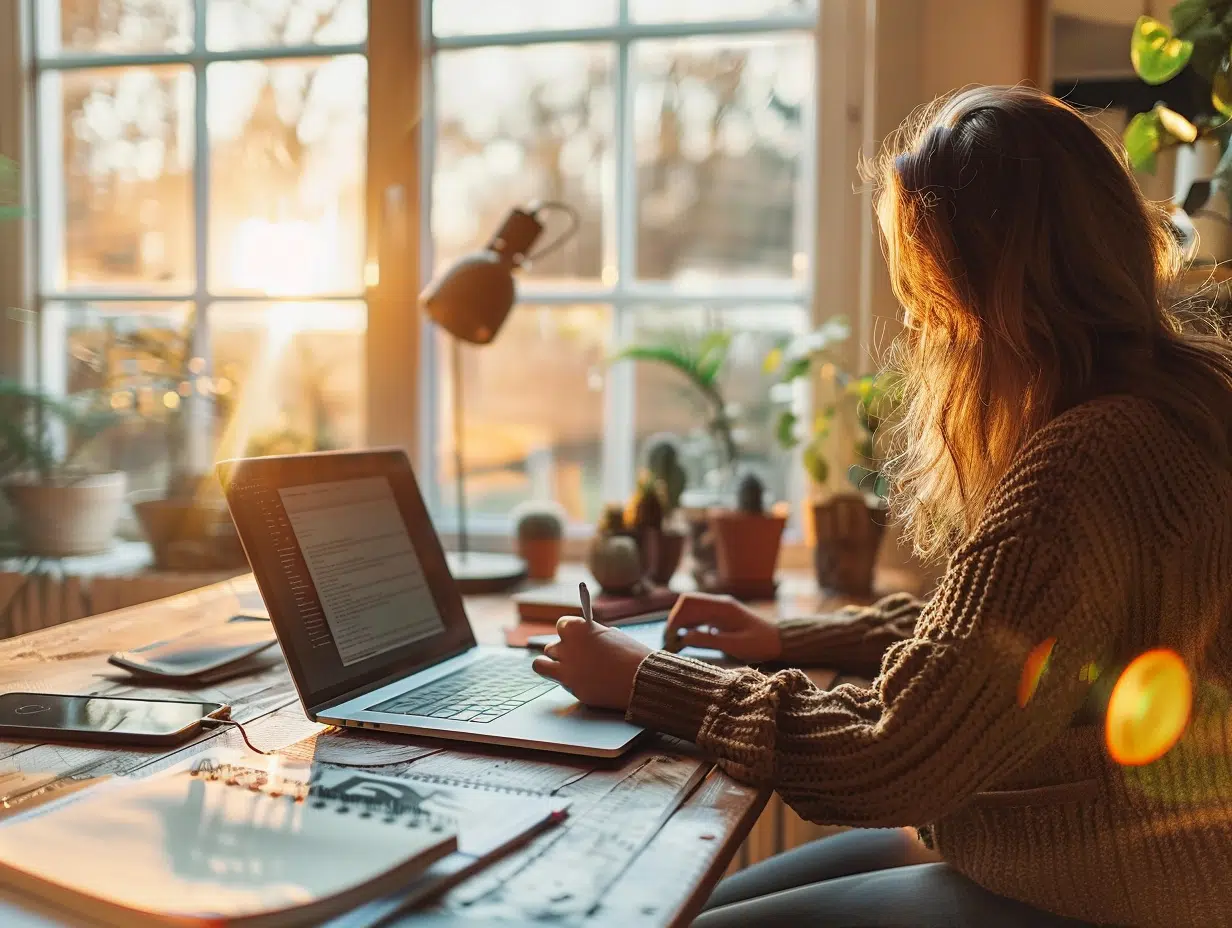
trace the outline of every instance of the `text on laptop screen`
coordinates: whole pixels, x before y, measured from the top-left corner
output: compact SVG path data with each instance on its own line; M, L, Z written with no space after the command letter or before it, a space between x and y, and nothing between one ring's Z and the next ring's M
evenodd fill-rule
M303 615L303 630L312 643L323 643L331 638L344 667L442 633L445 626L396 503L389 481L382 476L283 487L277 491L320 602L321 615Z

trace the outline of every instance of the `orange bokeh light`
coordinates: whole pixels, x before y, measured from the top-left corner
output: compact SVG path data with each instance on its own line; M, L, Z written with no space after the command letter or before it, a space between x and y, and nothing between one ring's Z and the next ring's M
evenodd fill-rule
M1057 639L1051 636L1032 649L1025 660L1018 686L1017 701L1020 708L1025 708L1035 693L1047 669L1051 655Z
M1192 684L1189 673L1181 656L1168 649L1155 649L1136 657L1119 677L1111 693L1106 716L1106 745L1110 756L1120 764L1131 766L1148 764L1161 757L1177 743L1187 726L1192 708Z

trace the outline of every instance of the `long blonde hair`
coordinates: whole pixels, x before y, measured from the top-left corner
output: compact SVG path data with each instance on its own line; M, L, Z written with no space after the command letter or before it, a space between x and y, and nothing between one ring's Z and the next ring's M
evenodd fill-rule
M878 189L876 202L893 288L905 311L905 329L895 346L892 367L900 373L904 399L891 466L894 503L920 555L942 555L973 531L996 485L1028 438L1062 411L1104 393L1135 393L1153 400L1215 454L1227 458L1232 437L1232 345L1217 334L1188 331L1165 297L1180 271L1179 252L1162 209L1143 198L1118 143L1109 143L1069 105L1034 89L1019 87L976 87L939 100L892 135L873 170Z

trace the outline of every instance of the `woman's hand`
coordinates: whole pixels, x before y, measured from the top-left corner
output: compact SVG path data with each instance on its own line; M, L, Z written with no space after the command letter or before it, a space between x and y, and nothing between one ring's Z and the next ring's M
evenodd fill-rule
M749 662L772 661L780 656L782 648L777 625L771 620L761 617L730 596L691 593L682 595L677 601L667 620L666 641L671 642L677 635L681 635L679 645L720 650L738 660Z
M586 705L593 707L626 710L630 701L637 669L651 649L619 630L588 622L583 618L566 616L557 622L558 641L547 646L543 655L534 660L532 666L536 672L561 684Z

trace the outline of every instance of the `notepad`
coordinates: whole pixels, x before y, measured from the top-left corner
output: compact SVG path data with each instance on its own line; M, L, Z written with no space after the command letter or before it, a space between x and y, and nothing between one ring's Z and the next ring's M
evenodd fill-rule
M456 820L433 798L434 786L371 776L356 770L282 765L278 760L218 752L145 779L121 779L21 817L0 828L0 881L39 902L115 925L235 925L250 928L311 924L383 896L421 875L432 863L458 850Z

